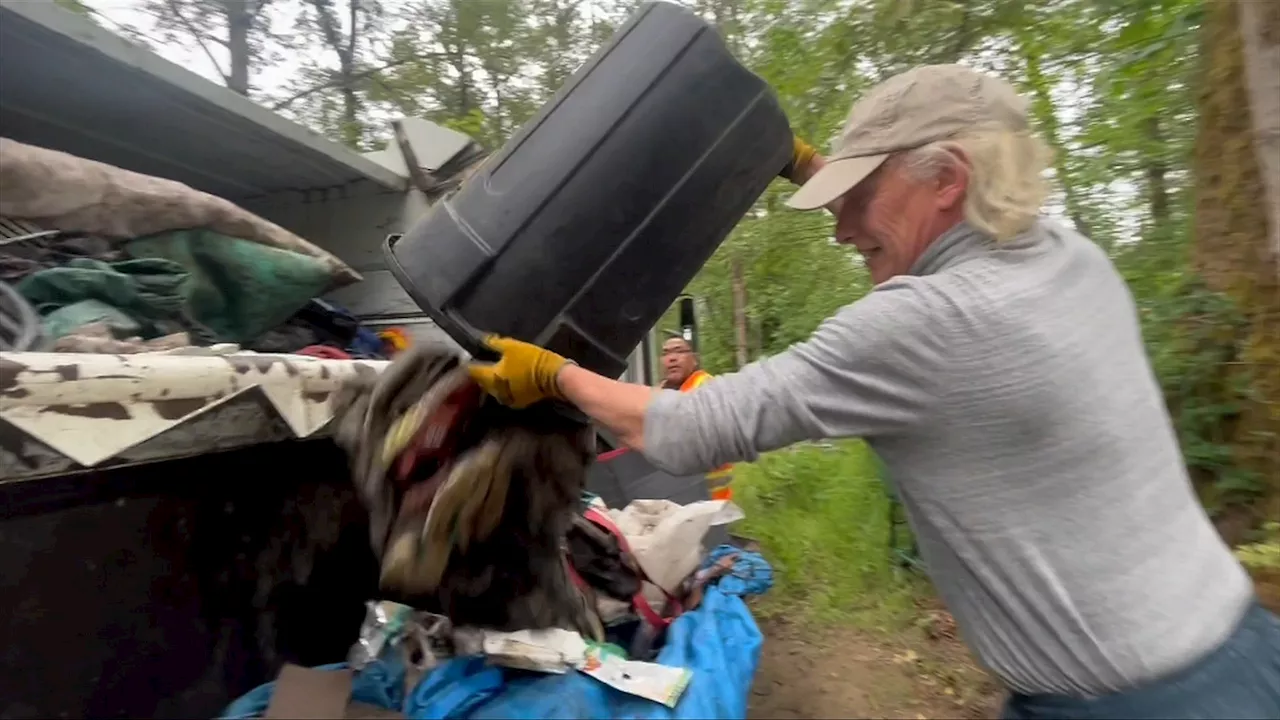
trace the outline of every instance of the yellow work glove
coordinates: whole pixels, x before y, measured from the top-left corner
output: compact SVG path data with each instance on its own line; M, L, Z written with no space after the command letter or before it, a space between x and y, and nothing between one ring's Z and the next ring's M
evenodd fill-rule
M545 399L564 399L558 387L557 376L561 368L570 361L560 355L528 343L511 338L490 335L484 339L484 345L501 355L496 363L471 362L468 367L471 378L485 391L507 406L520 409Z
M784 178L800 184L798 178L805 177L810 163L816 154L815 148L797 136L793 136L793 154L791 160L779 175Z

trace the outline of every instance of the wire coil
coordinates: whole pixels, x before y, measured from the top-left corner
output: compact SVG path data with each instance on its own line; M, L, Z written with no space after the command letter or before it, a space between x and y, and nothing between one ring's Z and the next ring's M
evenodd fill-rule
M43 340L43 331L40 317L23 296L7 283L0 282L0 350L17 352L38 350Z

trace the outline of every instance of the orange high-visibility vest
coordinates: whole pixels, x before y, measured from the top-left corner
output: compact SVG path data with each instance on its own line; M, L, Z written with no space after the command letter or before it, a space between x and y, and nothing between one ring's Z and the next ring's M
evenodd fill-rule
M702 384L712 376L704 370L698 369L693 372L682 384L679 389L680 392L689 392Z
M710 498L714 500L730 500L732 495L730 484L732 480L731 473L733 468L732 464L726 464L706 474ZM684 381L679 389L680 392L690 392L713 377L704 370L697 369Z

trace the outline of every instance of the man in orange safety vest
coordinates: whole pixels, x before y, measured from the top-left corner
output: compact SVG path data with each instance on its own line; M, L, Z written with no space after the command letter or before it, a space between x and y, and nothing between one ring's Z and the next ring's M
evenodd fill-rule
M711 374L700 368L697 355L689 341L678 335L667 339L662 345L661 356L664 377L660 387L683 392L690 392L712 378ZM710 497L714 500L731 500L732 464L726 464L706 475Z

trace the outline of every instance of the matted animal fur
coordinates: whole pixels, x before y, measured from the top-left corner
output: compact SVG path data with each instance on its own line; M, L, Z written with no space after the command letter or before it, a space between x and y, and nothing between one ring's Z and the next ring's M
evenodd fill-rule
M348 452L357 489L370 514L372 544L381 561L381 589L388 597L449 617L455 624L509 630L563 627L599 639L603 633L592 600L572 583L566 570L565 536L578 512L587 469L595 454L593 429L543 406L513 411L483 394L468 376L459 353L444 345L424 345L402 353L380 377L353 381L335 397L336 442Z

